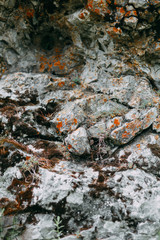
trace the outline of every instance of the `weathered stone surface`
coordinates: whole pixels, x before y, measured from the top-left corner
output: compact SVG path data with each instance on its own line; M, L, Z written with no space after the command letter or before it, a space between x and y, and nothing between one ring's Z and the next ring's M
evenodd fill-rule
M159 64L155 64L155 65L151 67L151 71L150 74L153 79L154 82L157 88L160 89L160 76L159 78L160 74L160 65Z
M133 4L135 8L147 8L149 5L148 1L142 0L134 0L136 1L133 0L129 0L129 4Z
M31 1L0 0L0 176L0 208L6 215L0 218L2 229L0 238L5 239L31 240L76 239L91 240L95 239L104 240L159 240L160 228L159 224L160 172L160 138L159 134L160 72L160 33L159 29L160 19L160 1L154 0L147 1L141 0L90 0L82 1L72 0L67 1L59 0ZM62 232L58 237L55 220L61 218ZM13 222L15 214L17 221Z
M132 139L139 133L143 130L147 128L153 123L156 118L158 113L156 108L152 108L143 112L142 112L139 118L135 118L133 115L134 119L134 120L125 123L120 127L117 128L111 132L110 137L113 140L118 144L124 144L128 142Z
M97 94L98 95L93 95L87 98L86 101L85 110L87 114L90 118L94 120L95 119L103 118L104 117L108 117L116 115L121 115L127 112L128 108L123 105L117 103L113 101L109 100L107 95Z
M90 152L90 147L88 139L86 130L82 127L79 128L75 131L68 135L68 136L65 140L65 142L70 152L71 152L77 155L89 154Z
M132 17L134 16L127 18L124 19L124 23L126 27L129 27L135 29L137 25L138 21L138 18L136 17Z
M59 131L61 133L71 132L75 130L79 125L83 123L86 117L84 112L80 105L81 104L77 102L77 104L75 103L69 103L64 106L64 109L57 114L51 122L56 125L57 131Z
M101 138L99 137L104 136L106 138L108 135L106 129L106 124L102 121L103 122L99 122L92 126L88 129L88 133L89 137L94 138Z
M54 215L44 214L37 214L36 213L35 218L36 223L34 224L26 224L26 228L22 236L22 239L26 240L29 239L34 240L45 239L43 238L50 239L54 239L52 238L57 236L56 235L54 231L55 229L55 225L53 221L54 217Z
M154 174L159 174L160 168L159 160L160 152L160 139L158 134L146 134L143 136L139 136L136 141L134 141L127 146L122 150L117 153L117 157L123 164L123 162L127 163L128 167L131 168L140 168L146 171L149 171Z

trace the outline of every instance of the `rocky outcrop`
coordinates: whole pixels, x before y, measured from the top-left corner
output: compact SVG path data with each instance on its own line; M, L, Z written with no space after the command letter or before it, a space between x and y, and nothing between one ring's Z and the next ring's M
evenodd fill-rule
M0 239L25 240L55 239L72 240L78 239L89 240L93 239L106 240L132 239L137 240L158 240L160 235L159 215L160 181L160 70L160 1L154 0L147 1L143 0L71 0L67 1L57 0L24 1L18 0L0 0L0 183Z

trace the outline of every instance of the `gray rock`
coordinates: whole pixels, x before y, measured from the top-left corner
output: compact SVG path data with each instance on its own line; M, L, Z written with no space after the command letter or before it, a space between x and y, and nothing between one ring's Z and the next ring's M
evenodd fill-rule
M125 18L124 21L125 26L129 27L133 29L135 29L137 25L138 21L138 19L139 18L135 17L131 16L133 17Z
M52 214L36 214L35 217L36 223L34 224L26 224L26 228L22 235L22 239L27 240L27 239L36 240L44 239L51 240L54 238L52 237L56 237L54 220L54 215Z
M136 166L146 171L149 171L154 174L159 175L160 172L159 155L160 138L159 138L158 134L146 134L137 138L137 141L134 141L127 146L122 149L124 150L119 151L117 155L118 159L123 162L123 161L127 162L128 168Z
M156 118L158 113L156 108L150 108L152 109L142 111L140 116L139 118L135 118L135 116L133 116L133 120L129 122L125 122L121 127L119 127L112 131L109 137L113 140L118 144L124 144L128 142L132 139L133 139L135 135L136 135L142 131L147 128L153 123Z
M106 129L106 124L103 122L99 122L89 128L88 131L88 133L89 137L94 138L99 138L103 135L106 139L108 135Z
M68 136L65 140L65 142L68 147L69 151L77 155L89 154L90 152L90 147L87 134L86 130L83 128L81 127L79 128L75 131L68 135Z
M82 107L81 108L80 103L79 100L76 104L76 102L71 103L67 103L64 107L62 111L58 112L58 113L51 122L54 124L59 132L60 133L64 133L71 132L77 129L77 127L81 124L82 124L86 117Z
M149 3L147 1L143 0L129 0L128 4L129 2L129 4L133 4L135 8L144 8L144 9L148 7L149 5Z
M79 178L79 173L84 168L80 167L80 169L74 174L71 172L74 171L75 165L69 164L66 162L61 161L55 168L55 172L51 172L46 169L40 168L41 181L38 185L38 188L34 188L33 193L33 197L31 205L37 204L42 207L48 210L52 210L52 209L56 203L57 204L62 201L66 199L69 205L73 204L74 205L82 205L83 203L84 194L86 194L89 190L88 184L92 182L92 180L97 178L98 173L94 171L90 168L86 168L84 174L82 178ZM75 191L74 187L76 184L78 188ZM81 180L83 182L83 186L81 189Z

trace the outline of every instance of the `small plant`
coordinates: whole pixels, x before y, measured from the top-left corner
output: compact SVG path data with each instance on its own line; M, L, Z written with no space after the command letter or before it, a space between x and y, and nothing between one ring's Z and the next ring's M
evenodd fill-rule
M32 183L38 178L38 174L36 172L39 165L39 161L38 160L35 156L30 156L32 157L26 157L26 160L20 163L19 165L26 180L26 172L28 172L32 177Z
M54 220L55 227L54 232L56 234L56 238L52 239L55 240L59 240L62 234L62 228L65 226L61 225L62 223L62 219L61 221L60 216L56 216L58 217Z
M105 138L103 134L101 134L99 138L98 146L97 155L97 160L103 160L103 158L107 153L106 145L105 142Z

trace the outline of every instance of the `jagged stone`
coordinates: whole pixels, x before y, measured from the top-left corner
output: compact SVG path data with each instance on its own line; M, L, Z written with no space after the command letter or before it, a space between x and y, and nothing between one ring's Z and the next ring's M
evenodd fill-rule
M76 105L76 103L69 103L64 106L64 109L57 114L51 122L56 125L57 131L60 133L64 133L71 132L77 129L78 126L83 123L86 117L84 112L82 108L79 106L78 101Z
M135 29L137 25L138 21L138 19L139 18L135 17L131 16L133 17L125 18L124 21L125 26L129 27L133 29Z
M129 4L133 4L135 8L144 8L144 9L148 7L149 7L149 2L145 0L129 0L128 4L129 2Z
M116 144L124 144L128 142L132 139L139 133L143 130L147 128L153 123L156 118L158 113L156 108L152 108L143 112L142 112L139 118L135 118L134 116L134 120L125 123L120 127L119 127L112 131L109 137L116 142L118 143Z
M104 122L101 122L97 123L89 128L88 131L88 133L89 137L94 138L101 138L99 137L104 136L104 138L107 138L108 135L106 131L106 124Z
M83 128L81 127L79 128L75 131L68 135L68 136L65 140L65 142L70 152L71 152L77 155L89 154L90 152L90 147L88 139L86 130Z

